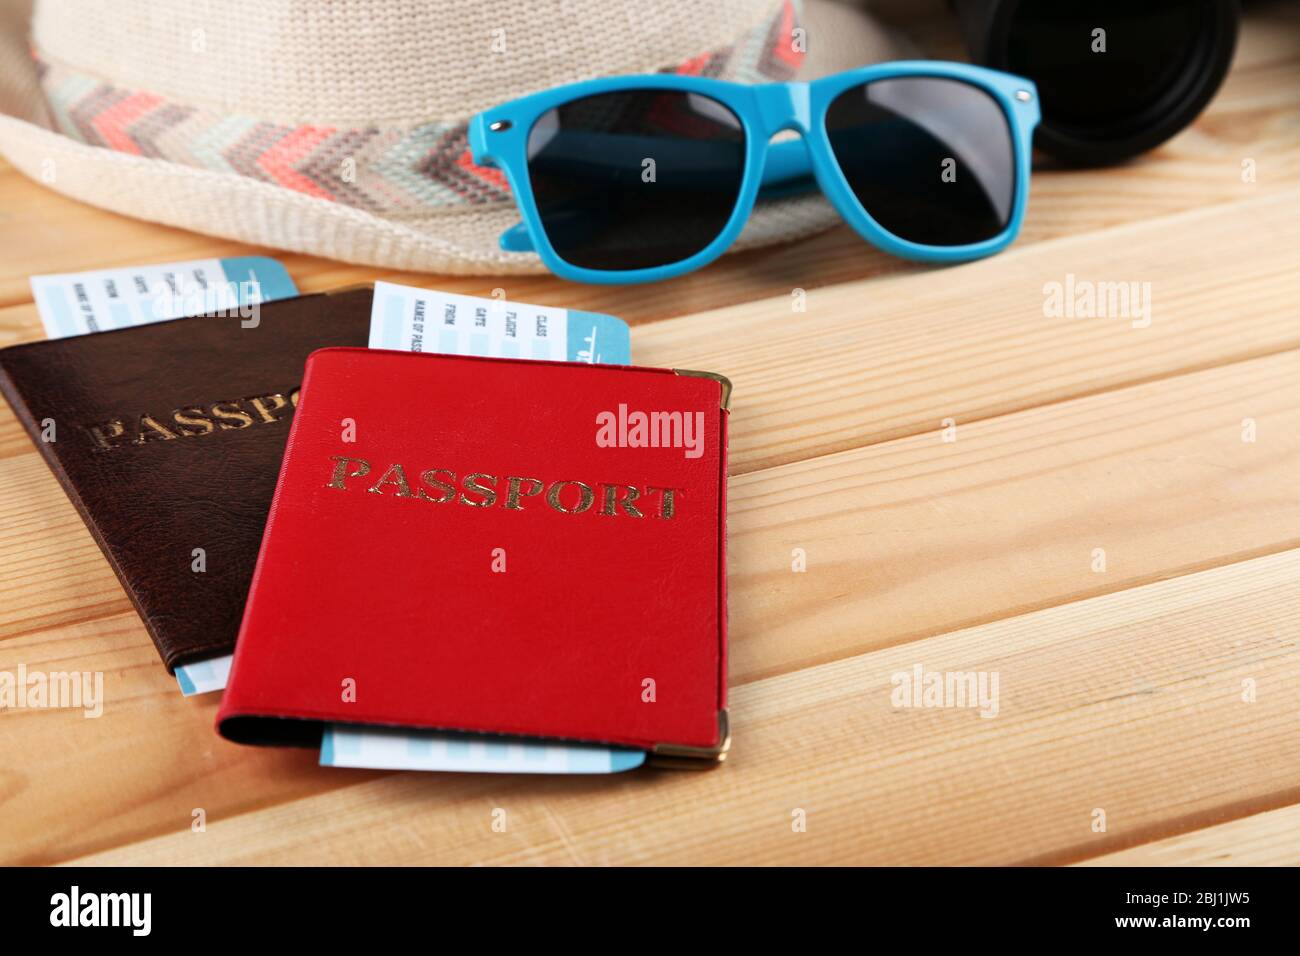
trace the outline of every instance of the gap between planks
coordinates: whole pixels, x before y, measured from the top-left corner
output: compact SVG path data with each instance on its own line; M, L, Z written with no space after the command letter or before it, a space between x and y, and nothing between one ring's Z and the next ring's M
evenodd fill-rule
M231 818L209 818L207 834L191 834L183 817L173 833L76 860L78 864L199 863L749 863L998 864L1061 862L1106 854L1153 835L1217 822L1250 797L1259 806L1300 793L1300 772L1291 760L1300 739L1291 704L1300 686L1300 551L1290 551L857 656L746 685L733 694L735 750L718 772L599 780L441 777L411 774L374 779ZM920 663L926 670L999 672L999 714L987 720L971 709L898 709L891 700L895 677ZM494 807L507 809L508 831L491 831ZM792 831L792 811L806 812L807 832ZM1255 702L1242 699L1245 680L1258 682ZM1097 809L1106 811L1106 832L1094 831Z
M1289 805L1155 841L1089 859L1077 865L1093 866L1300 866L1300 848L1295 839L1300 830L1300 805Z
M1003 617L1025 610L1026 602L1060 605L1099 590L1123 593L1132 585L1300 542L1300 510L1293 478L1300 449L1300 352L1291 352L972 424L950 445L933 436L912 437L745 476L731 482L731 681L736 687L964 627L983 615ZM62 821L86 819L81 791L67 791L43 760L68 735L57 714L45 715L7 750L34 755L15 775L7 817L42 821L11 841L18 858L36 862L62 841L89 851L86 840L127 840L157 828L170 801L206 806L214 816L276 802L284 793L335 785L339 778L299 765L283 782L273 770L275 759L212 739L212 703L184 701L155 664L127 669L120 680L132 707L112 714L114 732L101 742L104 778L132 808L92 836ZM62 659L101 654L105 671L126 653L134 664L153 655L142 629L126 615L105 633L92 621L55 637L46 631L3 642L3 656L29 655L40 644ZM55 484L32 480L44 467L33 454L7 490L38 514L70 508ZM40 539L55 555L87 533L72 522L58 522L72 531ZM1249 414L1257 419L1259 441L1242 443L1239 420ZM160 761L152 749L160 725L167 727L167 761ZM790 573L791 549L806 548L808 571ZM1090 571L1094 547L1107 549L1108 571ZM0 540L0 560L11 565L23 558ZM64 594L70 616L83 613L72 588ZM259 767L256 786L238 778L249 765ZM111 573L102 561L98 576L111 583ZM156 768L142 776L138 760Z
M1300 248L1300 188L1285 193L1022 249L960 268L943 283L930 274L879 279L811 291L806 313L792 313L789 297L769 299L633 329L633 350L640 364L712 369L728 375L735 386L731 424L731 474L736 475L904 436L938 430L946 418L964 424L1300 346L1293 305L1300 292L1292 249ZM1090 281L1151 282L1152 322L1148 328L1133 328L1133 318L1044 318L1044 283L1064 280L1068 273ZM31 451L30 442L11 412L0 412L0 459Z
M742 682L881 646L1287 547L1300 540L1300 491L1293 479L1300 467L1300 349L959 426L951 444L935 433L908 437L740 476L729 481L728 536L731 628L738 638L729 661L733 681ZM31 584L7 574L0 590L6 607L33 609L0 623L0 634L15 635L85 616L86 605L118 592L110 568L87 549L88 535L34 453L0 470L0 487L11 506L50 518L42 533L6 526L0 533L0 566L56 565L63 554L86 556L75 582L53 577L39 606L23 601ZM1090 572L1097 548L1105 550L1106 571ZM1243 422L1253 421L1257 441L1243 442ZM867 618L875 624L865 637L853 623ZM808 572L790 572L800 550Z

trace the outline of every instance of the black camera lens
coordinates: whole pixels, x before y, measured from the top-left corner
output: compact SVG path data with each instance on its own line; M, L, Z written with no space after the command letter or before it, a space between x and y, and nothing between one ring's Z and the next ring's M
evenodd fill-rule
M1042 115L1035 145L1066 162L1096 166L1125 159L1159 145L1193 121L1217 91L1229 67L1236 39L1240 11L1236 0L954 0L971 52L977 62L1029 77L1038 85Z

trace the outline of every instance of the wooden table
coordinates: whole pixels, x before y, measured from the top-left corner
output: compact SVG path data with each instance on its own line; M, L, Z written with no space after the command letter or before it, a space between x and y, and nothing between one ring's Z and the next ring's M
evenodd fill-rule
M634 322L633 353L640 364L716 369L734 379L729 539L733 753L720 771L581 779L381 773L318 768L313 753L232 746L213 734L216 697L182 698L91 536L7 408L0 410L0 669L103 670L107 701L97 721L63 710L0 713L0 861L28 863L1300 863L1300 8L1287 2L1253 8L1231 77L1204 118L1157 152L1121 169L1038 172L1023 237L1010 252L980 263L934 270L887 259L841 228L808 242L736 256L673 283L624 289L573 286L548 277L463 279L390 273L295 255L279 255L304 291L382 277L424 286L608 311ZM27 275L264 251L120 217L66 199L0 166L0 345L41 338ZM1150 282L1152 321L1046 317L1044 286L1072 275L1084 280ZM895 675L923 671L997 674L999 710L894 706ZM494 808L507 810L507 832L493 831ZM793 311L793 289L806 289L806 312ZM191 830L194 809L205 810L206 832Z

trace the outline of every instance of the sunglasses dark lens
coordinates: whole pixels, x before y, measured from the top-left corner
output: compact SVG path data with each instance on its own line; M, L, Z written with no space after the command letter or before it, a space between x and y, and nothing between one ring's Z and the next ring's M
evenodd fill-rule
M989 93L962 81L930 77L901 77L874 81L845 91L832 102L825 116L831 149L852 191L867 213L886 230L901 239L930 246L961 246L989 240L1002 234L1009 226L1016 186L1015 153L1009 121L998 103Z
M708 97L681 91L645 89L599 94L569 102L540 116L528 135L528 174L541 223L558 256L574 266L595 270L622 271L671 265L701 252L721 233L736 206L744 171L745 141L742 125L731 109Z

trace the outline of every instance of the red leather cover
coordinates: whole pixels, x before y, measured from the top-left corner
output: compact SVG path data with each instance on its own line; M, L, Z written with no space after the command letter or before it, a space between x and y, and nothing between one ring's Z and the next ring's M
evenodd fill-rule
M725 533L726 419L719 380L666 370L326 348L310 356L217 724L223 736L249 743L316 743L322 722L502 733L653 748L657 743L707 748L719 744L719 711L725 707ZM601 413L617 414L622 411L701 413L703 447L697 458L685 447L605 447L597 442Z

